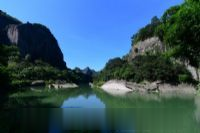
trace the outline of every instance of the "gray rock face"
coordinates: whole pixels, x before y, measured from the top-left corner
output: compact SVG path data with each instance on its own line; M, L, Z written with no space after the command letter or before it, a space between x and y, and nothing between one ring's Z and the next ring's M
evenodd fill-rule
M136 57L136 56L145 54L146 52L155 53L159 53L157 52L161 53L166 51L166 48L163 42L157 37L152 37L150 38L149 38L143 41L139 41L139 42L133 45L126 59L129 61L130 61ZM198 80L198 75L200 75L200 70L197 70L193 67L187 63L185 63L183 62L188 70L192 75L194 79ZM178 62L180 63L179 60Z
M18 44L19 35L18 26L16 25L8 25L5 30L7 41L6 43L14 44Z
M163 42L162 43L158 37L151 37L153 38L149 38L143 41L139 41L138 43L134 44L129 54L129 58L128 56L129 60L130 60L136 57L137 55L141 55L147 52L153 52L151 53L161 52L165 51L165 48Z
M22 24L17 21L13 21L16 19L9 17L1 17L3 15L0 15L0 40L0 44L13 45L17 45L20 51L21 56L24 57L27 55L30 55L32 61L37 60L41 60L50 64L51 65L60 69L62 69L66 68L66 64L63 59L63 55L60 49L57 41L50 31L49 29L42 25L38 24L32 24L28 23L26 24Z

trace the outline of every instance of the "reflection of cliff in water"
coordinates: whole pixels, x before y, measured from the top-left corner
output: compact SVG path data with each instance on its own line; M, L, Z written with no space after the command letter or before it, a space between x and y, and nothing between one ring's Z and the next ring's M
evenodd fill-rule
M124 97L122 96L120 97L112 96L100 90L93 90L89 88L85 89L77 89L69 90L64 99L67 100L60 102L66 104L67 109L51 108L41 108L27 109L29 108L22 109L18 109L1 113L5 118L1 119L1 128L3 124L3 126L9 128L4 131L17 132L26 132L30 130L35 131L35 132L48 129L50 131L61 131L69 129L80 129L85 130L92 129L101 131L93 131L98 132L114 130L131 130L136 132L143 132L148 131L148 133L156 133L167 132L171 133L177 131L183 133L199 133L200 129L200 97L178 98L175 97L171 98L164 98L157 95L142 95L134 94L128 95ZM9 123L9 125L4 126L3 123Z
M195 103L196 107L195 114L196 119L199 124L200 127L200 96L197 96L195 99Z
M101 93L96 93L99 98L105 103L106 107L106 112L108 123L114 124L113 123L117 124L125 122L126 125L120 126L129 129L133 128L137 131L148 131L151 133L159 133L164 131L166 132L179 131L183 133L197 133L200 131L200 127L198 125L200 118L200 100L196 98L189 97L185 98L175 98L177 97L169 98L162 98L157 95L153 96L153 95L142 96L132 95L134 96L118 97L112 96ZM198 106L194 104L198 102ZM196 113L196 120L194 118ZM196 110L194 115L195 108Z

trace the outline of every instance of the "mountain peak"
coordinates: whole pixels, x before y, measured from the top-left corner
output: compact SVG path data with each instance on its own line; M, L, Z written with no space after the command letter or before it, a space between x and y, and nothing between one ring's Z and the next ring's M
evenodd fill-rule
M21 57L25 57L26 55L30 55L31 59L31 61L40 60L41 60L51 65L60 69L64 69L66 68L66 64L64 61L62 52L60 48L56 39L51 32L46 26L39 24L33 24L28 22L26 23L22 23L18 20L2 11L0 11L0 44L11 45L16 45L19 49Z

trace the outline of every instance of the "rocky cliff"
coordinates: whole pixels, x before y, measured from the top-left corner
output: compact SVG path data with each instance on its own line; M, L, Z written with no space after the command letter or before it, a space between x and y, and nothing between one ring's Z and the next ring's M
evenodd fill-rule
M27 55L30 55L32 61L37 60L41 60L50 64L51 65L60 69L62 69L66 68L66 64L63 59L63 55L61 50L60 49L57 41L50 31L49 29L42 25L38 24L34 24L28 23L24 24L19 21L16 19L0 11L0 44L11 45L17 45L20 51L21 56L24 57Z
M131 49L126 59L129 61L130 61L136 57L136 56L145 54L146 53L161 53L166 51L166 48L163 42L157 37L152 37L150 38L149 38L143 41L140 41L135 44L133 44ZM200 75L200 71L197 70L193 67L187 63L182 62L186 67L191 74L192 74L193 78L197 80L198 79L198 75ZM179 60L178 62L180 62Z
M162 43L158 37L152 37L150 38L149 38L143 41L140 41L135 44L133 44L131 49L128 55L128 60L132 60L133 59L138 55L142 55L149 52L149 53L153 53L164 52L165 50L165 48L163 42Z

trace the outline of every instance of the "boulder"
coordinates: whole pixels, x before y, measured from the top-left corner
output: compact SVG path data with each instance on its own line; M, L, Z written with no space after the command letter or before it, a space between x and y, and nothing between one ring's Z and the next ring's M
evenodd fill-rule
M159 91L159 85L161 82L160 81L156 81L156 82L151 83L147 85L146 86L148 94L149 93L158 93Z
M126 86L126 81L120 80L122 81L118 80L111 80L107 82L102 85L101 88L102 89L106 92L112 95L116 95L121 96L125 95L133 91L133 90L127 87Z
M92 89L94 86L94 84L90 82L89 85Z

